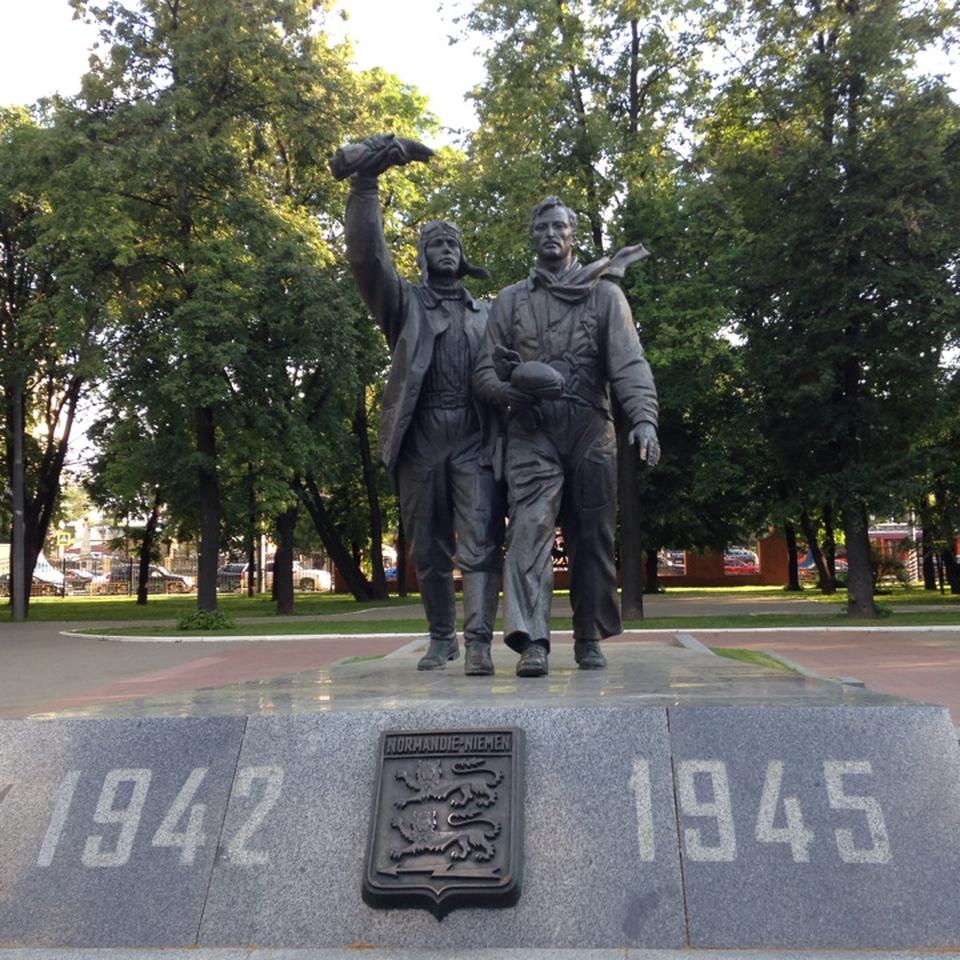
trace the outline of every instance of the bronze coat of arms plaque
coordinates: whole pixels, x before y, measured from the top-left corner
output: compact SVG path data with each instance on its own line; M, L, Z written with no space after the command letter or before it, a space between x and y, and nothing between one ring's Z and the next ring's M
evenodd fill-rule
M387 731L380 736L378 772L369 835L363 891L364 901L375 907L419 907L431 910L439 919L456 906L510 906L519 899L522 867L522 731L516 728L459 730Z

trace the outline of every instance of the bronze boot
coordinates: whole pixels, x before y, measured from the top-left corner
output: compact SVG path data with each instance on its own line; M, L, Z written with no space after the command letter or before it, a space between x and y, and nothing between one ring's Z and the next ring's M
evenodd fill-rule
M456 633L456 614L453 578L449 576L425 578L420 581L421 597L430 630L430 644L427 652L418 663L417 669L422 671L445 668L447 662L457 659L460 654Z
M574 646L575 660L581 670L593 670L606 668L608 662L600 649L599 641L593 640L575 640Z
M466 641L465 648L464 670L465 676L489 676L494 675L494 666L492 660L490 643L482 640Z
M499 598L500 574L485 572L471 572L463 574L463 593L465 653L464 670L466 676L487 676L495 674L491 654L491 643Z
M535 641L528 644L521 655L516 668L516 676L521 677L539 677L548 675L548 651L545 645Z
M417 667L419 671L442 669L446 667L447 662L457 659L460 655L459 646L456 636L448 639L431 639L428 650L418 663Z

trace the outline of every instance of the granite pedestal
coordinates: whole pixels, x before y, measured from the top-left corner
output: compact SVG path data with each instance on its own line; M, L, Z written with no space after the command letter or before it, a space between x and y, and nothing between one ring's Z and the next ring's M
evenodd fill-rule
M191 711L182 698L113 706L98 717L0 723L0 946L370 948L401 950L437 949L446 958L470 949L501 949L504 956L534 956L535 950L603 951L721 949L948 949L960 947L960 758L947 711L665 647L623 646L612 649L610 671L584 674L565 664L561 645L543 681L518 681L498 654L498 677L466 678L457 670L418 676L415 656L340 666L326 674L286 678L278 690L226 688L219 701L221 717L171 717ZM440 921L423 909L374 909L360 898L379 733L386 729L439 730L519 727L525 734L523 887L516 907L456 909ZM267 711L236 716L256 692Z

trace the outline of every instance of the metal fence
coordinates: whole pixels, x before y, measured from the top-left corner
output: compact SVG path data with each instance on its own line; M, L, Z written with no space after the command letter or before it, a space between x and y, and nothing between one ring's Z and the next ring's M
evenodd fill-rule
M84 557L66 557L49 562L43 555L38 560L30 587L30 597L126 596L136 594L139 571L138 561L132 558L92 555ZM163 566L151 564L147 581L148 594L190 593L194 588L193 576L176 573ZM0 596L9 596L11 587L10 560L0 560Z
M56 597L131 596L137 593L139 574L139 561L132 557L91 554L84 556L71 556L49 561L43 555L39 558L30 589L30 597ZM195 592L197 559L193 557L168 558L163 564L150 564L147 579L147 591L149 595L186 594ZM248 582L248 564L223 559L218 569L217 590L222 593L246 592ZM306 565L299 560L295 562L294 589L306 592L332 589L332 579L329 572ZM9 559L0 559L0 596L9 597L11 586ZM267 561L263 575L254 578L254 586L269 591L272 585L273 562Z

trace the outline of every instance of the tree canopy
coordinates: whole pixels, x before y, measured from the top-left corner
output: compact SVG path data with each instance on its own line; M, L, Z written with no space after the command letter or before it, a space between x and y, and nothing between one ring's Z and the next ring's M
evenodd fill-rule
M420 222L438 215L460 223L469 257L493 274L474 294L491 295L529 270L528 211L546 194L558 194L580 215L580 257L589 260L641 239L653 254L622 281L661 390L663 462L649 472L621 442L621 547L625 611L639 610L640 558L663 548L718 548L772 525L801 528L816 556L831 560L835 516L850 560L850 610L874 613L867 526L871 515L915 513L960 593L952 546L960 513L956 476L960 137L960 110L943 80L917 71L918 53L957 40L956 6L925 0L737 0L719 7L689 0L480 0L464 8L457 29L481 43L486 77L472 93L480 123L459 149L442 148L431 163L390 171L382 186L388 241L402 274L416 278L415 239ZM7 483L0 523L11 529L14 501L23 503L26 584L53 518L76 419L85 402L96 409L89 490L105 509L143 519L142 558L163 525L199 543L199 604L216 607L216 568L227 543L242 543L249 559L262 532L289 545L306 516L356 597L385 596L382 544L396 525L396 501L371 452L388 355L354 289L341 248L346 185L333 180L326 162L336 146L382 130L429 140L437 128L423 95L383 69L356 70L347 44L329 39L333 3L314 0L70 0L78 15L97 25L101 37L76 96L0 111L0 376Z

